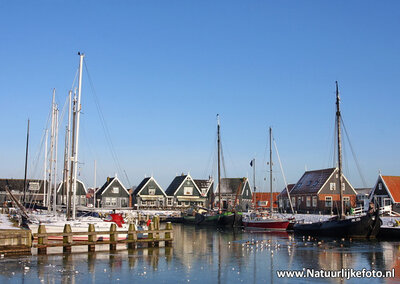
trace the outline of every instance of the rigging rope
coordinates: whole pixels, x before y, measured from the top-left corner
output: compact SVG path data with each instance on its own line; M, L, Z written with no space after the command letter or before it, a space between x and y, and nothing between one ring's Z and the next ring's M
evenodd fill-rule
M111 138L111 135L106 123L102 110L101 111L99 100L96 93L86 62L86 60L84 60L85 69L87 73L89 81L90 87L91 87L93 96L100 120L105 136L107 144L111 153L111 155L115 164L117 168L120 173L123 173L124 171L121 166ZM130 188L129 180L125 180L128 182Z

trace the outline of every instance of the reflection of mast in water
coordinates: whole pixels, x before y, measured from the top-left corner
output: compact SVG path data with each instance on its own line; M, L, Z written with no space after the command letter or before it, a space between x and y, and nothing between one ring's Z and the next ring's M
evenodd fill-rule
M218 237L218 284L222 283L221 282L221 245L220 241L221 235L219 232Z

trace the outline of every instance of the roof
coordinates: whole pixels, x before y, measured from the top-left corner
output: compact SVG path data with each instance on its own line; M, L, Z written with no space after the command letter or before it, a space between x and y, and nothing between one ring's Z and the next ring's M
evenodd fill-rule
M287 192L286 187L277 195L282 198L284 197L287 197ZM296 185L294 184L289 184L288 183L287 188L289 192L293 189L293 187Z
M76 194L79 195L86 195L88 191L87 190L85 186L82 181L81 181L77 179L77 187ZM60 189L61 191L61 195L64 188L64 182L62 183L60 183L57 188L57 194L60 194Z
M382 176L382 178L385 184L387 189L390 193L395 203L399 203L400 201L400 176Z
M144 178L141 182L136 188L133 192L132 194L135 195L137 195L141 189L145 186L150 179L150 177L145 177L147 178Z
M206 190L205 195L207 195L214 182L213 179L209 178L211 179L194 179L194 181L197 186L200 190L200 192L202 188L207 188L207 192Z
M322 187L333 173L335 172L336 168L327 168L329 169L325 169L310 171L306 171L290 192L292 194L316 194Z
M270 206L269 202L271 201L271 193L269 192L255 192L257 193L253 193L252 203L253 201L253 204L256 200L257 202L261 201L268 201L268 206ZM273 202L273 207L278 207L277 203L276 203L278 195L281 194L278 192L272 192Z
M168 187L165 192L167 195L172 196L173 196L176 191L180 186L186 178L188 176L186 175L182 175L180 176L176 176L169 186Z
M105 182L101 188L96 191L96 195L101 195L108 186L112 183L115 178L115 177L110 178L108 177L106 182Z
M237 191L240 185L240 190L243 191L244 186L247 181L247 178L222 178L221 181L221 188L220 190L221 194L236 194Z

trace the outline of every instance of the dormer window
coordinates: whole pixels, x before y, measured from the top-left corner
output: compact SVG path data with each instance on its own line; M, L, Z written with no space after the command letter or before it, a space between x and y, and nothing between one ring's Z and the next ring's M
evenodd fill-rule
M311 179L309 182L308 180L307 186L310 186L312 182Z

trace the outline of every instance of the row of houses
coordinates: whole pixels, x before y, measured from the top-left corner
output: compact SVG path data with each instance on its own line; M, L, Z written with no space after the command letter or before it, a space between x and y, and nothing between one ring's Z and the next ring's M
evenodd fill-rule
M123 208L127 207L148 208L183 208L191 206L211 207L219 205L219 196L214 194L214 181L211 177L208 179L193 179L189 174L185 175L184 174L175 177L165 191L153 177L147 177L142 180L138 186L130 189L126 188L117 176L113 177L108 177L103 186L97 189L87 189L81 181L77 180L76 204L83 206L94 206L98 208ZM232 209L235 200L239 207L245 209L250 208L252 201L252 192L247 178L223 178L221 181L221 207L225 209ZM7 186L17 198L21 198L23 190L23 179L0 179L0 203L8 200L5 188ZM43 204L44 196L44 184L43 180L28 180L27 185L27 201L39 204ZM57 205L64 205L68 202L64 184L62 183L57 186Z
M320 170L306 171L295 184L291 184L279 193L273 193L273 205L275 209L284 212L290 212L290 202L296 212L303 213L335 213L339 210L340 193L342 189L345 208L348 213L354 207L366 206L371 201L380 207L386 206L392 206L392 210L400 212L400 177L379 175L374 187L370 188L354 189L345 176L340 190L338 187L338 168L329 168ZM219 206L219 196L215 192L214 181L211 177L207 179L194 179L188 174L183 174L175 177L165 191L153 177L147 177L142 180L137 187L127 189L117 176L107 179L103 186L97 189L87 189L81 181L77 181L77 191L76 204L83 206L93 206L94 202L97 208L122 208L126 207L147 208L183 208L195 205L203 207ZM222 178L221 183L221 207L228 210L235 209L247 211L254 203L259 207L270 207L270 193L252 193L248 178ZM2 203L8 199L5 190L6 185L17 198L21 198L24 181L20 179L0 179L0 202ZM44 196L44 180L28 180L27 187L27 201L42 204ZM57 186L57 204L66 204L67 201L63 183ZM288 190L290 194L290 201L288 197Z

